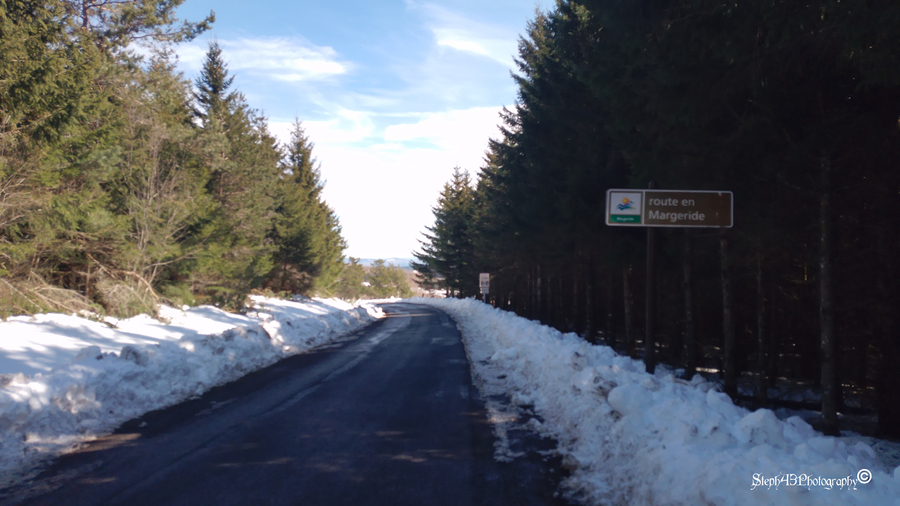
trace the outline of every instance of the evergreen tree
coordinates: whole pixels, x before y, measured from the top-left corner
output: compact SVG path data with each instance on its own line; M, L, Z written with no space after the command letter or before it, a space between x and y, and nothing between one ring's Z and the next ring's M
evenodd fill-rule
M135 7L148 11L144 2L85 2L78 11L71 2L4 2L0 11L0 115L1 183L4 205L0 211L0 258L9 278L2 283L14 296L7 306L23 312L47 309L74 311L98 302L112 312L125 314L148 307L145 303L117 305L119 294L130 292L139 299L155 291L154 274L147 276L171 251L175 237L160 242L159 216L171 195L151 200L139 196L152 194L139 189L138 181L174 189L182 181L180 163L168 165L187 145L169 151L168 139L184 138L186 124L170 115L178 109L166 101L184 103L184 93L161 76L172 77L172 67L164 68L153 78L120 50L129 36L140 33L145 40L164 41L168 35L185 40L208 25L186 23L179 35L162 26L173 22L174 2L156 2L157 11L137 21ZM78 12L95 18L97 24L79 22ZM142 156L155 150L159 157L155 165ZM123 161L129 158L135 165L123 167ZM153 125L153 133L146 129L142 125Z
M323 290L339 275L343 262L343 251L347 245L340 235L340 227L337 217L320 196L325 185L321 180L320 169L312 153L313 147L300 122L296 120L291 135L291 140L286 148L276 198L277 204L272 235L277 248L275 257L278 267L270 284L283 291L288 289L303 293L317 289Z
M194 110L197 117L201 118L206 126L211 116L215 116L220 122L224 119L229 105L234 103L237 98L237 92L229 90L235 77L228 75L227 65L222 55L222 51L217 41L213 40L209 43L209 47L205 57L200 76L196 78L195 84L197 91L193 93L198 106Z
M88 33L98 46L112 52L125 48L131 43L146 41L174 43L190 40L210 28L215 19L213 11L204 21L196 22L179 21L175 16L175 11L186 0L64 0L68 17L73 25Z
M413 296L404 270L399 267L392 265L386 265L384 259L379 259L375 261L373 266L367 277L370 284L370 290L372 295L376 298L385 298L397 296L402 297L408 297Z
M360 258L349 257L348 262L344 263L338 275L328 287L329 291L336 297L349 301L355 301L367 295L367 287L364 285L366 274L365 268L360 264Z
M244 297L253 289L261 285L273 267L272 254L275 248L266 241L275 213L274 196L280 175L279 162L280 154L274 137L268 132L265 118L249 107L241 92L228 92L231 81L218 44L212 41L198 81L196 94L197 108L203 116L203 126L199 138L202 153L199 160L210 170L206 188L214 203L214 209L205 223L200 224L193 238L203 246L197 257L197 266L190 273L193 291L233 307L242 307Z
M117 141L122 153L117 164L116 177L109 186L111 207L128 221L128 239L115 259L115 264L104 267L108 274L116 273L124 287L118 289L116 294L105 295L104 306L118 314L152 312L159 299L157 292L161 287L164 295L182 294L189 288L180 283L178 270L199 252L195 244L190 246L191 229L206 217L213 207L205 188L207 172L197 164L192 150L196 132L191 122L190 85L176 72L173 52L163 49L153 55L146 71L136 69L128 76L131 86L123 86L121 112Z
M413 263L413 268L421 273L435 273L443 278L443 284L449 296L465 297L475 295L478 288L478 271L475 265L474 246L470 228L473 222L474 212L473 191L468 173L456 166L451 179L445 186L433 211L435 216L434 226L426 227L429 232L425 234L427 241L422 241L423 251L414 253L418 261Z

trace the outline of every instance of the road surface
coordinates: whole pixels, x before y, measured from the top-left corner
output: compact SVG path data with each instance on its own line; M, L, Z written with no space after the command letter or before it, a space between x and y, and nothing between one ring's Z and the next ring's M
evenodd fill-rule
M526 456L504 464L493 460L494 441L481 398L473 385L460 335L450 317L433 308L407 304L385 304L388 317L333 344L288 359L195 399L129 422L112 435L57 460L34 480L0 493L0 504L55 505L330 505L523 505L566 504L553 496L561 476L558 462L536 452L554 445L520 432L514 444L531 447Z

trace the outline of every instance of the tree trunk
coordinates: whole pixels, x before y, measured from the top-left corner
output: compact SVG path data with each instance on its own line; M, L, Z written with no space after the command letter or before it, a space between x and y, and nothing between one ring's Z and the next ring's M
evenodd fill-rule
M696 373L696 353L695 330L692 297L692 269L691 260L692 256L691 247L691 241L689 229L685 229L684 236L683 266L683 287L685 307L684 355L685 373L685 378L692 378Z
M778 331L780 322L778 317L779 297L778 285L774 279L770 279L769 284L769 313L767 329L768 353L767 378L778 378L780 375L780 369L779 356L780 352Z
M733 321L732 294L732 284L729 260L727 231L723 230L721 234L720 245L722 294L723 304L723 349L722 366L724 370L724 392L733 397L737 394L737 376L735 354L736 339Z
M623 270L623 286L624 308L625 327L626 339L626 351L629 356L635 358L636 347L633 323L633 294L631 286L632 270L631 265L627 265Z
M284 261L282 265L282 269L280 282L280 286L279 290L283 292L285 291L285 287L287 279L287 265L288 267L287 261Z
M583 323L585 339L594 344L595 340L594 319L595 321L594 309L593 292L594 288L593 284L593 267L589 258L587 269L584 273L584 319Z
M564 277L561 272L557 279L557 285L555 305L555 309L557 324L555 327L565 332L571 331L570 324L564 302L566 291L564 288Z
M544 323L553 327L553 306L555 294L553 292L554 288L553 283L553 277L549 275L543 279L542 284L544 288L544 291L542 295L544 303L543 313L544 317Z
M757 367L758 371L757 386L757 403L761 406L767 405L767 391L768 387L767 374L767 347L765 329L765 290L763 280L763 273L762 269L763 257L761 244L758 244L756 282L757 280L757 342L758 346L757 355Z
M94 291L92 284L92 262L88 262L87 265L84 293L86 298L89 300L93 300Z
M568 328L568 315L566 310L566 305L564 301L567 299L568 293L564 281L564 275L561 271L556 279L555 286L555 294L553 310L556 323L555 328L563 332L567 332L571 329Z
M580 272L580 269L576 269L575 273L571 278L572 283L571 296L571 308L568 312L572 322L571 324L575 333L583 336L583 328L581 315L583 306L579 297L578 284Z
M616 336L616 332L614 326L615 296L614 297L615 290L614 275L610 272L607 276L606 304L605 311L606 309L605 327L604 336L608 345L614 349L615 349L617 343Z
M821 370L823 431L826 435L838 435L839 431L837 415L836 370L833 298L832 286L831 239L830 166L830 161L827 155L823 155L821 163L820 226L820 325L821 347Z
M535 287L534 272L534 267L528 270L528 279L525 280L526 284L527 291L525 292L528 298L526 304L529 306L525 308L526 314L530 320L534 320L534 309L535 301L534 292L536 291Z
M877 391L877 397L876 401L878 417L876 433L879 437L896 439L900 438L900 387L900 368L897 363L900 359L900 345L895 326L891 320L891 325L884 327L879 348L881 352L879 356L876 387Z

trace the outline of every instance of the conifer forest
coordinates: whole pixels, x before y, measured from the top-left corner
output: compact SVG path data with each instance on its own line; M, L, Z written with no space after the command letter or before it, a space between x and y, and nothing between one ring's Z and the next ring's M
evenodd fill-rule
M212 38L199 77L192 83L176 70L174 44L194 38L209 29L215 14L195 22L178 22L173 13L184 0L0 0L0 316L47 311L106 313L122 317L155 310L160 301L172 304L208 303L238 309L253 289L280 293L334 293L341 280L345 244L336 214L322 199L323 183L311 142L298 119L287 145L279 145L267 128L267 120L234 86L219 44Z
M459 168L440 194L433 225L423 239L416 266L424 281L460 297L478 296L478 273L491 273L489 303L645 360L650 370L657 361L682 370L688 380L695 372L718 373L729 395L756 406L811 407L822 411L821 429L833 435L842 427L837 413L877 414L877 433L900 438L900 269L900 3L868 0L773 0L746 2L711 0L560 0L550 12L537 13L520 40L517 61L518 100L501 115L502 137L489 143L483 166L473 175ZM646 336L647 231L605 225L606 191L611 188L647 188L652 181L660 189L733 191L733 228L659 228L655 236L654 331ZM819 393L808 403L770 398L769 391L787 382Z

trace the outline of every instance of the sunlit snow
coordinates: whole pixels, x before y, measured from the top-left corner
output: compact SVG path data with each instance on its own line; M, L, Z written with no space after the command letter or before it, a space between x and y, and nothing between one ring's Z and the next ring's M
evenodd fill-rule
M734 405L729 397L698 375L688 383L659 367L656 375L646 374L643 362L619 355L607 346L591 345L574 334L566 334L472 299L412 299L411 301L435 306L452 316L462 333L475 380L485 399L505 395L513 400L507 410L525 406L541 419L530 419L527 426L558 441L564 465L573 471L564 488L589 504L666 505L670 504L759 505L900 505L900 467L892 469L881 462L864 438L823 436L797 416L780 421L772 411L763 409L752 412ZM500 461L511 458L500 444L496 456ZM506 429L503 422L495 433L501 441Z
M32 317L13 317L0 325L0 487L22 477L24 471L42 459L109 432L123 422L147 412L180 402L292 354L315 347L360 328L383 314L373 304L352 305L336 300L307 299L295 302L253 296L253 308L244 315L229 313L211 306L177 309L163 306L159 321L143 315L125 320L95 320L59 314L43 314Z

